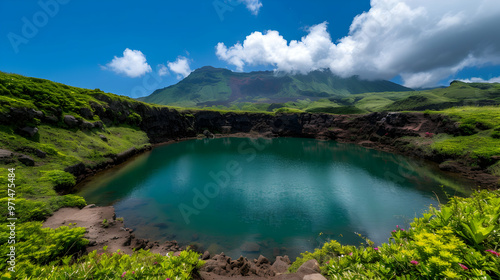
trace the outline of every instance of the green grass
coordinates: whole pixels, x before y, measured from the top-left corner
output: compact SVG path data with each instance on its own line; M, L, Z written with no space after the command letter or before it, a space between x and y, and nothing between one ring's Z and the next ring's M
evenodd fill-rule
M432 148L442 154L451 156L460 157L466 156L470 157L474 159L481 157L488 158L495 155L500 155L500 139L494 139L486 135L477 134L470 136L461 136L455 137L442 141L438 141L432 144Z
M479 107L468 106L464 107L457 107L451 108L444 110L434 112L448 115L454 117L462 123L471 123L475 124L479 123L483 125L488 128L493 128L500 127L500 106L491 106Z

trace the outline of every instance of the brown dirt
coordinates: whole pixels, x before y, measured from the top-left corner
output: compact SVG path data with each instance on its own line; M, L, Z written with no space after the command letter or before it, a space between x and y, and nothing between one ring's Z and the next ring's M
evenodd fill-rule
M124 253L131 254L134 249L149 249L154 253L159 253L164 255L168 252L175 254L179 254L181 250L176 241L171 241L161 244L144 239L137 239L131 229L124 228L123 221L116 220L116 215L112 206L104 207L96 207L93 205L89 205L82 209L74 208L62 208L57 211L43 223L43 227L57 228L64 225L68 226L70 223L78 227L85 227L87 231L84 237L90 241L87 252L91 252L95 250L99 253L104 252L103 247L107 246L107 252L115 252L119 250ZM103 219L107 219L108 227L103 226Z

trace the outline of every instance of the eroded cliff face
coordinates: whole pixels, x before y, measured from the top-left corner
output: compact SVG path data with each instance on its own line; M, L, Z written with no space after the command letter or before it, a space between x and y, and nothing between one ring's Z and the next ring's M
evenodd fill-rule
M456 125L439 115L427 115L420 113L374 113L367 115L345 115L311 114L307 113L299 114L278 114L274 115L258 113L223 113L212 111L179 112L165 108L154 108L141 115L143 119L140 126L148 135L152 143L158 143L190 137L201 134L206 130L217 134L252 133L270 137L301 137L327 139L351 142L365 141L365 145L370 145L370 142L383 142L389 144L392 140L405 136L415 136L426 137L426 133L447 133L451 134L458 133Z
M455 135L459 134L458 124L452 121L448 117L435 114L413 113L374 113L366 115L340 115L318 114L278 114L274 115L258 113L223 113L211 111L190 111L180 112L164 108L154 108L141 115L143 119L140 126L149 136L151 143L159 143L191 137L195 137L208 130L212 133L222 135L227 134L244 133L255 136L270 137L294 137L313 138L343 142L355 143L370 148L403 154L410 156L427 159L438 163L443 170L455 172L466 178L476 181L478 185L484 188L499 188L499 178L487 173L487 168L499 159L495 157L475 159L476 166L472 167L467 158L450 158L425 148L426 142L432 143L432 136L437 134L444 133ZM414 141L404 137L411 137L421 139L421 145L415 145ZM452 164L440 164L451 160Z
M37 128L25 125L36 118L45 123L73 129L78 128L84 130L103 129L103 124L110 126L126 123L135 126L146 132L152 144L156 144L196 137L206 132L223 136L238 133L266 137L303 137L354 143L370 148L403 154L427 159L438 163L443 170L455 172L475 181L483 188L499 188L499 178L488 173L488 167L496 163L500 157L472 159L462 156L448 157L433 151L429 147L432 142L432 135L443 133L458 136L460 132L457 124L446 116L435 114L413 113L374 113L366 115L339 115L303 113L299 114L280 114L220 112L214 111L177 111L166 107L152 106L139 102L127 102L112 100L104 96L98 98L102 103L90 102L91 109L83 110L80 115L85 117L65 115L61 112L55 116L31 109L13 109L7 114L2 115L0 122L15 125L20 133ZM82 165L70 167L66 170L74 174L78 181L98 171L119 163L140 152L135 150L112 157L106 162L89 168ZM96 115L100 121L91 121Z

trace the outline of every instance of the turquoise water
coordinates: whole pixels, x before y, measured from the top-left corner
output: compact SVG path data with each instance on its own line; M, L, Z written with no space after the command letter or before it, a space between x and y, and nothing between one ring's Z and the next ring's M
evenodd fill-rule
M249 257L281 255L287 254L293 259L301 252L312 250L328 239L336 239L346 244L359 245L363 240L354 233L359 233L378 243L386 242L392 230L398 225L405 227L432 204L437 205L437 196L442 202L446 200L443 191L449 194L467 195L470 185L466 182L459 182L428 164L391 154L363 148L355 145L308 139L285 138L269 139L223 138L186 141L156 148L126 164L93 178L82 186L80 193L89 203L114 206L118 217L124 217L126 226L135 229L137 237L161 240L176 240L182 244L195 244L214 253L224 252L234 258L242 254ZM442 190L441 185L449 186Z

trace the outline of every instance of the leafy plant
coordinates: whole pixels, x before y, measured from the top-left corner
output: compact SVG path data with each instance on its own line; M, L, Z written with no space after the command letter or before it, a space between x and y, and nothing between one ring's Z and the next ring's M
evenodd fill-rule
M491 192L483 191L475 193L471 198L452 198L448 204L442 205L440 211L433 207L420 218L415 219L407 230L397 227L392 233L388 242L375 247L369 242L364 246L357 247L340 245L337 241L330 241L321 248L312 253L306 252L292 264L290 270L295 271L301 264L310 259L316 259L320 264L323 273L333 279L500 279L500 255L497 251L500 243L500 191Z

